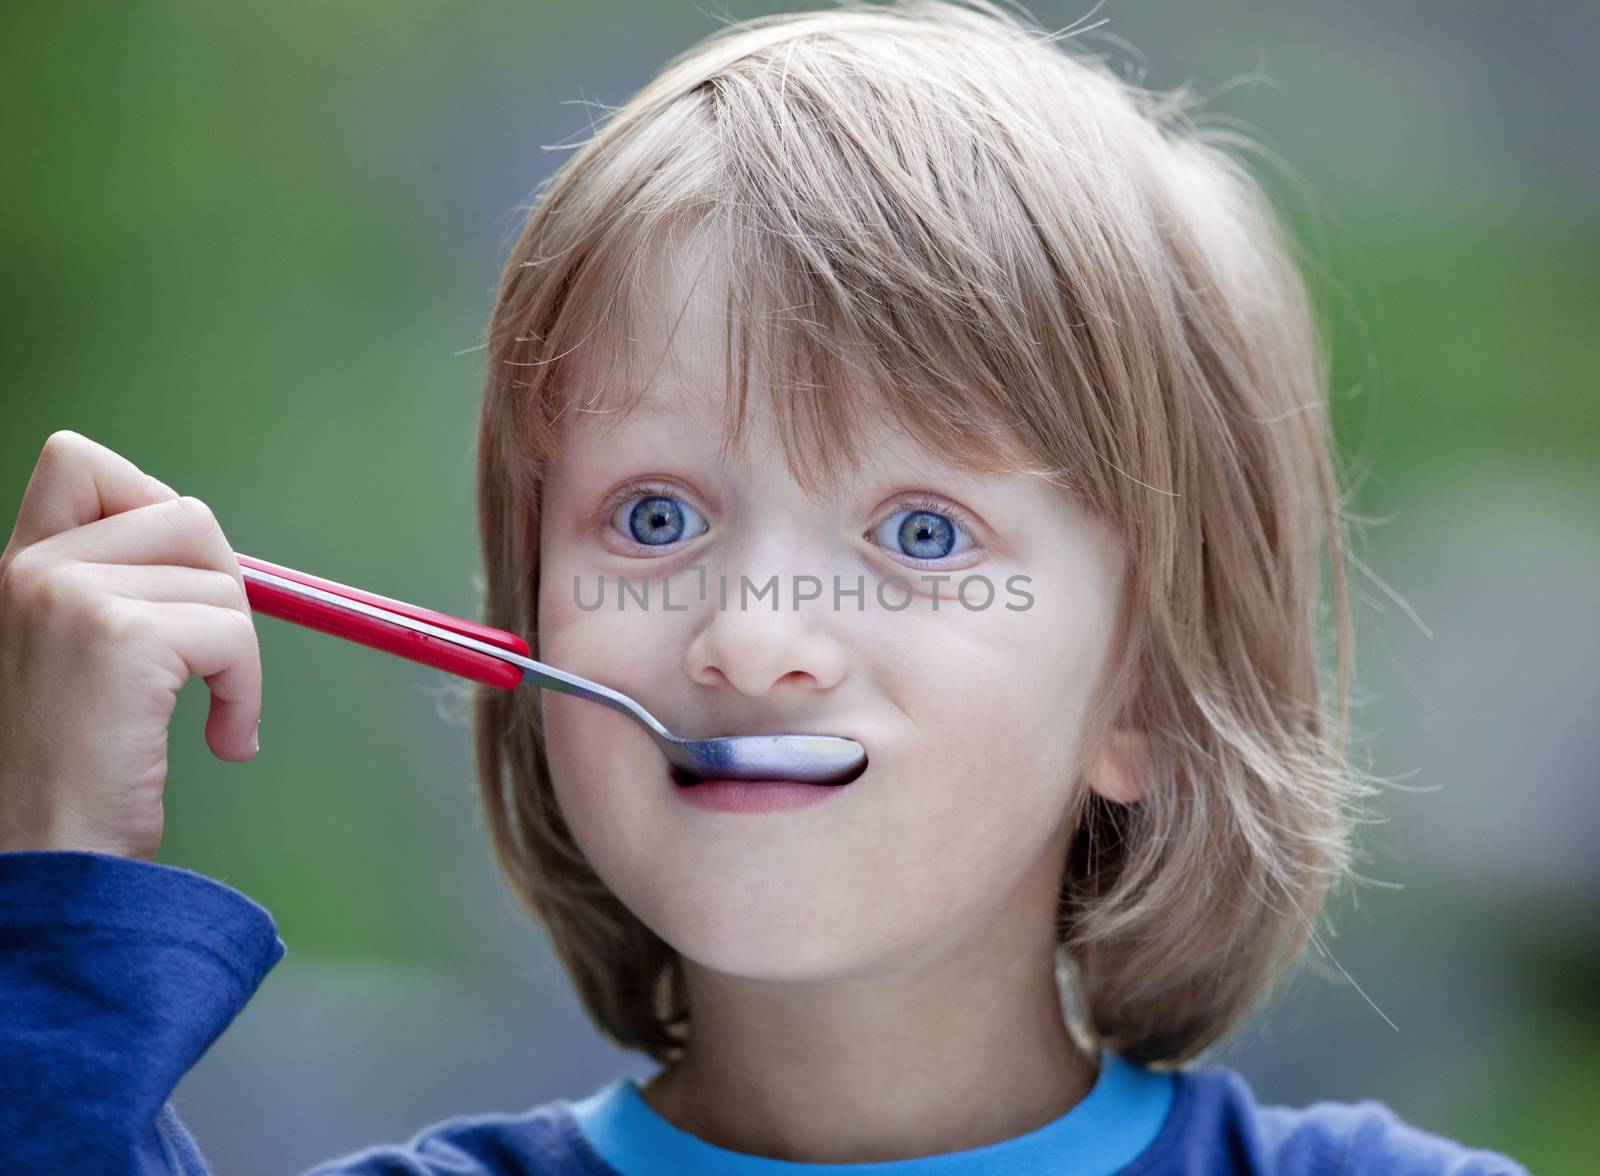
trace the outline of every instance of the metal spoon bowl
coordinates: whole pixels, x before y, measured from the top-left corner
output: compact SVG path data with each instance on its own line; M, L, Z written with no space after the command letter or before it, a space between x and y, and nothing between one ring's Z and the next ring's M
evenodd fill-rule
M650 734L678 776L694 780L731 779L841 785L858 777L868 765L865 749L855 740L833 735L790 733L684 739L674 735L632 697L530 658L525 640L515 634L416 606L236 552L252 610L329 633L505 689L524 683L601 703L632 717Z
M600 703L633 717L652 737L677 772L698 779L782 780L816 784L844 784L860 775L867 763L866 751L858 742L839 736L812 734L775 734L686 739L675 736L636 701L619 692L526 657L501 654L522 667L525 682Z

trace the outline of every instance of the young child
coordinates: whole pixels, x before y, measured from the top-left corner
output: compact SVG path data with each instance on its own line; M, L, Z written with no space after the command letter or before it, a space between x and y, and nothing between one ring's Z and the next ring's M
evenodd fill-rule
M783 808L784 785L748 785L735 812L703 799L740 790L676 782L647 734L615 711L551 691L479 689L474 703L481 795L499 868L544 926L601 1033L660 1062L659 1073L520 1112L460 1117L316 1168L317 1173L1229 1173L1522 1173L1516 1162L1414 1129L1378 1102L1263 1107L1233 1070L1185 1065L1234 1026L1297 958L1349 861L1359 802L1376 791L1344 757L1350 639L1340 505L1325 404L1326 361L1288 237L1246 169L1189 119L1187 96L1150 94L996 5L919 2L762 17L729 26L671 62L548 181L507 262L491 320L477 459L488 624L525 634L536 658L630 693L683 736L812 731L855 738L869 754L861 777ZM82 436L48 441L0 569L0 1167L7 1172L203 1172L201 1154L166 1100L285 952L270 914L228 885L156 862L169 699L190 672L206 675L216 697L207 737L223 759L251 757L261 672L237 562L209 513ZM1328 556L1337 682L1318 669L1323 557ZM646 590L646 606L594 601L622 579ZM80 620L111 660L83 667Z

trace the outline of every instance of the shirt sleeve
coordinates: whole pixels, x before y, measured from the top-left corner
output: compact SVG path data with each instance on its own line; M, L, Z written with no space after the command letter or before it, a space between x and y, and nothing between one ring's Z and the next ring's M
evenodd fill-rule
M1523 1165L1502 1153L1471 1147L1408 1123L1382 1102L1370 1099L1351 1104L1323 1102L1293 1111L1275 1107L1262 1108L1263 1131L1278 1142L1281 1157L1295 1171L1318 1172L1320 1163L1355 1176L1531 1176Z
M1243 1076L1227 1067L1213 1066L1180 1072L1171 1115L1151 1147L1117 1176L1166 1176L1171 1173L1246 1176L1531 1176L1523 1165L1501 1153L1471 1147L1421 1129L1400 1119L1390 1107L1372 1098L1354 1103L1323 1101L1300 1108L1259 1104Z
M0 1171L202 1176L210 1169L168 1100L178 1082L236 1017L286 950L269 912L241 892L188 869L100 853L55 851L0 853Z

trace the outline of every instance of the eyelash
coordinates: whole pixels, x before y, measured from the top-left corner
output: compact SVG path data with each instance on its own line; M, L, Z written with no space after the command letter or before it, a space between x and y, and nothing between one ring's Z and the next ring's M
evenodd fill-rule
M658 484L647 482L635 482L624 486L608 497L598 510L593 521L597 526L605 526L617 510L624 504L636 498L649 496L676 497L676 493L669 488Z
M978 530L967 515L957 508L927 494L914 494L896 500L891 506L891 514L902 511L934 513L946 518L977 544ZM621 506L637 498L651 496L676 497L677 493L669 487L647 481L627 484L608 497L597 511L593 522L596 527L604 527ZM938 564L938 560L923 560L913 556L896 556L900 558L913 560L920 564Z

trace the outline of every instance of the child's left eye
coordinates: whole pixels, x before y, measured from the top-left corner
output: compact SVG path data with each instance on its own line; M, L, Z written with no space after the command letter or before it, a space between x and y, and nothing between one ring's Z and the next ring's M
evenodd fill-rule
M891 548L897 547L910 558L927 561L944 559L970 549L973 545L972 536L962 516L952 508L935 500L919 499L897 504L898 509L868 534L874 543ZM966 546L959 546L964 538Z

